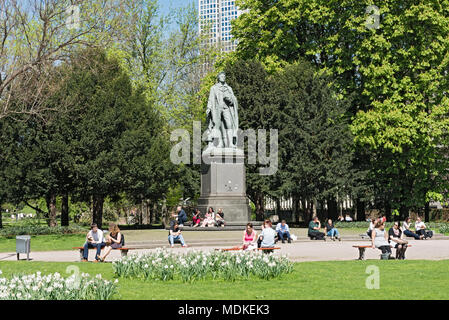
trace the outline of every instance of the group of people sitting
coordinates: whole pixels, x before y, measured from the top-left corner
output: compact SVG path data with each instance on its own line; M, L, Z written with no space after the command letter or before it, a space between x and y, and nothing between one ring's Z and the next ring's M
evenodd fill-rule
M220 227L224 227L225 225L224 214L222 208L219 209L217 213L215 213L213 208L209 207L207 212L204 217L204 219L201 219L201 213L199 209L195 209L195 212L192 219L193 221L193 227L211 227L215 226Z
M428 239L433 237L433 231L429 230L425 224L420 217L417 217L414 227L415 227L415 233L411 229L411 218L409 217L403 221L401 230L404 234L404 235L408 237L412 237L417 240L423 240ZM386 223L386 217L384 216L382 217L373 219L370 223L370 225L367 231L367 235L371 238L372 231L375 227L379 221Z
M324 228L325 232L321 232L321 223L318 217L314 216L312 220L309 224L308 231L308 237L312 240L322 240L326 241L326 237L330 237L333 241L337 240L341 241L340 233L334 225L332 219L328 219L328 220Z
M254 250L258 248L273 248L278 241L282 241L283 244L287 238L288 243L291 243L292 239L290 233L289 228L285 220L283 220L277 224L275 229L273 229L272 222L269 220L265 220L262 225L262 229L261 233L258 237L256 232L252 223L248 223L244 232L243 237L243 250Z
M96 253L94 262L104 262L107 256L108 256L112 249L117 249L121 248L125 245L125 241L124 237L121 233L120 230L116 224L112 223L109 224L109 234L105 238L103 231L98 228L97 224L93 223L90 230L87 235L83 250L83 257L82 261L87 263L88 259L88 250L92 248L96 249ZM104 248L103 256L101 256L101 250Z

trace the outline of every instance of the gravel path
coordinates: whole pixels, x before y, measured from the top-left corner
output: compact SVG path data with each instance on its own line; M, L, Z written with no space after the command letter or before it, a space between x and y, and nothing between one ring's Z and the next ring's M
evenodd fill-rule
M358 249L351 247L354 245L366 245L370 243L365 240L355 240L351 241L334 242L330 241L307 241L295 242L291 244L277 244L282 249L276 251L276 254L288 254L291 260L299 262L310 261L325 261L354 260L358 258ZM449 240L427 240L419 241L413 240L408 242L413 246L407 250L406 257L409 260L421 259L430 260L438 260L449 259ZM35 252L30 252L30 258L34 261L59 262L75 262L79 261L79 250L69 250L67 251ZM192 246L188 248L181 248L177 245L173 250L177 252L183 252L187 250L198 250L205 251L213 250L220 246ZM367 249L365 255L367 259L380 259L380 250L376 249ZM2 261L13 261L17 260L16 253L0 253L0 266ZM120 258L120 252L114 250L107 259L110 261ZM130 251L130 254L151 251L155 249L138 249ZM94 250L89 250L89 258L91 261L94 257ZM232 247L231 243L220 247ZM26 258L26 255L22 254L21 260ZM165 244L160 247L169 248Z

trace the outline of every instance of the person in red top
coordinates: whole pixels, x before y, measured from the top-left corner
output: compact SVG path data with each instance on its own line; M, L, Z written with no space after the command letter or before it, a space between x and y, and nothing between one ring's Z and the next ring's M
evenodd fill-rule
M248 223L246 226L246 230L244 231L243 238L243 250L247 250L256 249L257 247L256 241L257 239L257 234L253 227L252 223Z

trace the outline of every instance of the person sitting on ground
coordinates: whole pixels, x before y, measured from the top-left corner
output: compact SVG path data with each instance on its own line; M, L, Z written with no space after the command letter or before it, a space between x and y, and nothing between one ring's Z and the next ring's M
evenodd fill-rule
M201 213L199 209L197 209L196 208L195 213L192 218L193 222L193 227L198 227L200 225L201 221Z
M385 223L380 220L376 223L375 227L372 232L372 249L377 248L381 250L383 255L388 255L388 258L390 258L392 253L390 244L389 242L388 233L385 232Z
M403 239L403 233L399 226L399 222L394 222L394 226L390 228L388 233L389 237L389 240L394 244L394 248L396 248L396 259L405 259L405 251L407 250L407 246L408 242L407 241Z
M282 241L282 243L285 243L285 236L287 239L289 244L290 242L291 244L291 237L289 231L289 226L287 225L285 220L282 220L280 224L279 222L276 227L276 231L278 236L278 239Z
M215 223L217 227L224 227L225 225L224 214L222 208L220 208L216 214L215 217Z
M343 222L346 220L344 218L341 214L338 218L338 221Z
M205 216L205 219L204 219L202 224L201 227L213 227L215 223L215 218L214 220L215 215L214 211L212 207L209 207L208 211Z
M337 239L340 241L342 240L338 231L335 227L332 220L330 219L328 219L328 221L325 226L325 232L334 242L336 238Z
M321 224L317 216L314 216L312 221L310 221L308 231L308 236L309 236L311 240L315 238L317 240L325 240L325 235L324 233L319 231L321 228Z
M105 246L104 240L103 231L98 228L97 224L93 223L91 226L91 230L87 233L86 240L85 244L84 245L83 257L82 261L87 263L88 259L88 252L89 248L95 248L96 250L95 261L93 262L99 262L102 248Z
M377 216L375 219L371 221L368 229L366 233L371 239L372 236L372 231L374 230L375 226L380 219Z
M275 240L276 234L275 230L273 230L272 226L272 222L269 220L265 220L265 227L262 232L260 236L262 238L262 242L261 243L260 248L273 248L275 244Z
M179 227L179 223L176 221L174 221L169 231L169 235L168 238L171 248L175 247L174 246L174 242L176 241L177 242L179 241L181 243L182 247L187 247L187 245L186 245L180 230Z
M402 226L402 230L404 235L408 237L412 237L416 239L417 240L422 240L424 237L424 235L419 235L411 231L410 227L411 221L410 223L411 218L409 217L407 217L403 223Z
M116 224L110 222L109 226L109 230L110 234L106 236L106 247L105 247L103 256L99 258L101 262L104 262L107 256L108 256L112 249L117 249L122 248L124 242L124 238L121 233L120 230Z
M348 213L347 215L346 213L345 221L348 222L352 222L353 220Z
M431 238L432 238L433 235L433 231L428 231L426 226L424 222L422 221L420 217L417 217L417 219L415 223L415 230L418 235L423 235L424 239Z
M246 228L244 232L243 239L243 250L253 250L257 248L258 248L256 241L257 239L257 233L254 229L252 223L247 223Z

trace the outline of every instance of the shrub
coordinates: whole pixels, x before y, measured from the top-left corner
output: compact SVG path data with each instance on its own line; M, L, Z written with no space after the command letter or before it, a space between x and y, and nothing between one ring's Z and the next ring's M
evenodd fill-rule
M117 293L117 288L116 284L118 280L114 282L101 279L101 275L97 275L94 279L87 274L82 274L78 279L75 274L67 278L62 278L59 273L42 276L39 271L35 274L29 275L15 275L10 279L0 278L0 300L107 300L111 299L113 295Z
M12 226L4 228L5 229L0 229L0 236L7 237L13 237L19 235L49 235L54 234L58 235L71 234L75 234L85 232L85 229L77 225L70 226L66 227L56 226L57 227L25 225L27 226Z
M237 279L247 279L252 275L264 279L268 279L278 277L293 270L293 263L288 260L286 256L267 255L260 252L245 251L233 252L206 252L190 251L184 254L176 254L158 248L155 252L144 254L132 255L128 257L124 257L114 262L113 267L114 272L118 277L139 278L146 280L157 280L166 281L178 278L185 282L191 282L209 277L213 279L223 279L229 281L233 281Z

